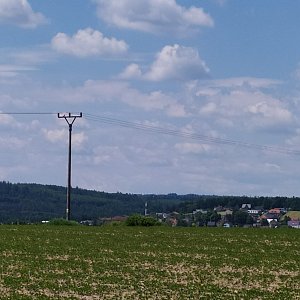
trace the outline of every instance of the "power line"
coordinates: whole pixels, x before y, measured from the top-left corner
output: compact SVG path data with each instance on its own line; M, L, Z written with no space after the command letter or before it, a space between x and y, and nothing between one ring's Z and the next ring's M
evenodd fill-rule
M87 113L84 113L84 115L87 120L114 125L122 127L155 133L163 134L196 140L203 141L209 143L228 145L249 148L274 152L285 154L300 155L300 151L282 147L277 147L273 146L256 144L229 139L218 138L196 133L192 133L184 131L181 131L170 129L149 125L138 123L131 122L113 118L103 116L99 116Z
M0 112L0 115L57 115L57 113L55 112Z
M127 128L144 131L174 136L196 140L209 143L227 145L255 149L263 151L264 150L283 154L296 155L300 155L300 151L287 148L274 146L257 144L228 139L213 137L206 135L184 131L175 130L166 128L149 125L133 122L102 116L86 113L84 113L84 118L90 121L109 124L122 127ZM57 112L0 112L0 115L57 115Z

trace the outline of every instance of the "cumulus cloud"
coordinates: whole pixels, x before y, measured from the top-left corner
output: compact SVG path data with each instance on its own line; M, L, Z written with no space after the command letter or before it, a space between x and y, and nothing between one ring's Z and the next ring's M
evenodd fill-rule
M78 148L82 146L83 146L83 145L88 139L88 138L85 133L86 132L80 132L78 133L74 133L72 137L72 141L74 146Z
M26 28L34 28L39 25L47 22L46 18L40 13L33 11L30 5L27 0L0 0L0 22L5 23L14 24L21 27Z
M116 55L126 53L128 49L128 45L122 40L118 40L114 38L110 38L104 37L102 33L96 30L89 28L79 30L79 31L71 37L64 33L59 33L53 38L51 42L53 49L59 52L72 55L79 57L97 56L108 55Z
M210 118L214 116L216 121L228 126L239 123L244 127L267 127L286 124L290 124L293 120L293 115L288 106L283 100L275 97L265 89L280 83L274 80L249 78L251 79L239 78L234 79L218 80L209 82L193 83L196 85L190 84L188 88L188 93L194 94L194 110L198 109L199 114Z
M68 135L67 130L63 129L57 129L53 130L49 129L42 129L42 132L46 140L47 140L52 143L65 142L67 143L68 139ZM73 146L78 147L82 146L82 145L86 140L87 142L87 137L84 132L81 132L77 133L73 133L72 138L72 142Z
M170 79L191 79L207 77L209 70L206 65L204 61L203 62L199 56L198 51L193 48L185 47L176 44L173 46L166 46L157 54L156 61L152 65L149 71L145 74L145 78L151 80L156 81Z
M109 24L122 28L130 29L159 34L162 32L183 35L189 34L194 30L202 26L212 27L214 23L210 15L204 12L202 8L192 6L188 8L178 5L175 0L121 0L93 0L98 6L97 13L100 18Z
M141 68L136 64L129 65L120 75L121 78L126 79L142 79L152 81L175 80L187 80L207 78L209 73L209 70L204 61L201 59L197 50L190 47L186 47L176 44L172 46L170 45L165 46L156 56L155 60L148 70L142 74Z
M256 102L255 104L251 105L248 106L247 109L250 113L255 114L259 114L263 116L264 118L273 119L284 122L287 122L291 120L292 114L286 109L277 101L274 99L270 101L265 100L261 102Z
M125 69L119 76L119 78L124 79L141 78L142 74L142 72L138 64L133 63L133 64L128 65Z
M53 143L61 142L62 141L66 141L67 139L67 134L66 130L62 129L51 130L43 129L43 133L45 138L49 141Z

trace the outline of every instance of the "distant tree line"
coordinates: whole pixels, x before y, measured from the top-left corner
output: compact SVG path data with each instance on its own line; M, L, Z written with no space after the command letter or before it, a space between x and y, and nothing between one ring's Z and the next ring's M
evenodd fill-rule
M197 209L212 209L217 206L229 207L239 209L243 203L249 203L253 206L261 206L265 209L269 209L275 207L282 207L289 208L293 210L300 210L300 198L296 197L275 197L217 196L197 195L193 194L185 195L169 194L165 195L147 194L149 195L136 194L110 193L87 190L76 187L72 189L71 204L71 218L77 221L88 220L96 220L103 217L111 217L121 215L143 214L145 202L148 202L148 213L176 211L182 213L187 213ZM66 200L66 188L58 186L51 185L12 183L2 181L0 184L0 223L20 222L25 223L34 222L38 222L55 218L61 218L65 216Z

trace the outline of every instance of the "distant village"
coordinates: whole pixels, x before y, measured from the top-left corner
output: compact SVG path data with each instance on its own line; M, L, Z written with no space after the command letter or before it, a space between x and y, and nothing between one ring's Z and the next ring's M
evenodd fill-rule
M227 207L218 206L211 210L197 209L189 213L180 213L176 212L166 213L162 212L156 213L148 213L147 202L145 205L144 217L156 219L159 223L174 227L178 226L189 227L223 227L227 228L234 227L242 227L246 228L257 227L270 228L287 227L300 229L300 211L294 211L284 208L273 208L268 210L264 210L263 207L254 207L250 204L243 204L238 210ZM129 217L123 216L118 216L110 218L102 218L98 221L102 224L116 222L124 222ZM92 221L84 221L83 224L92 225Z

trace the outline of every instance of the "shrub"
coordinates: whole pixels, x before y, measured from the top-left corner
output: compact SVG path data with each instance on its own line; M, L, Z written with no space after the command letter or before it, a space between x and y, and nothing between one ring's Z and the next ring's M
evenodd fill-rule
M48 224L50 225L71 226L75 226L79 225L79 223L73 220L68 221L68 220L61 218L58 218L50 220Z
M148 217L136 214L129 216L126 221L126 225L129 226L143 226L147 227L152 226L158 226L162 224L156 220L156 219L152 217Z

